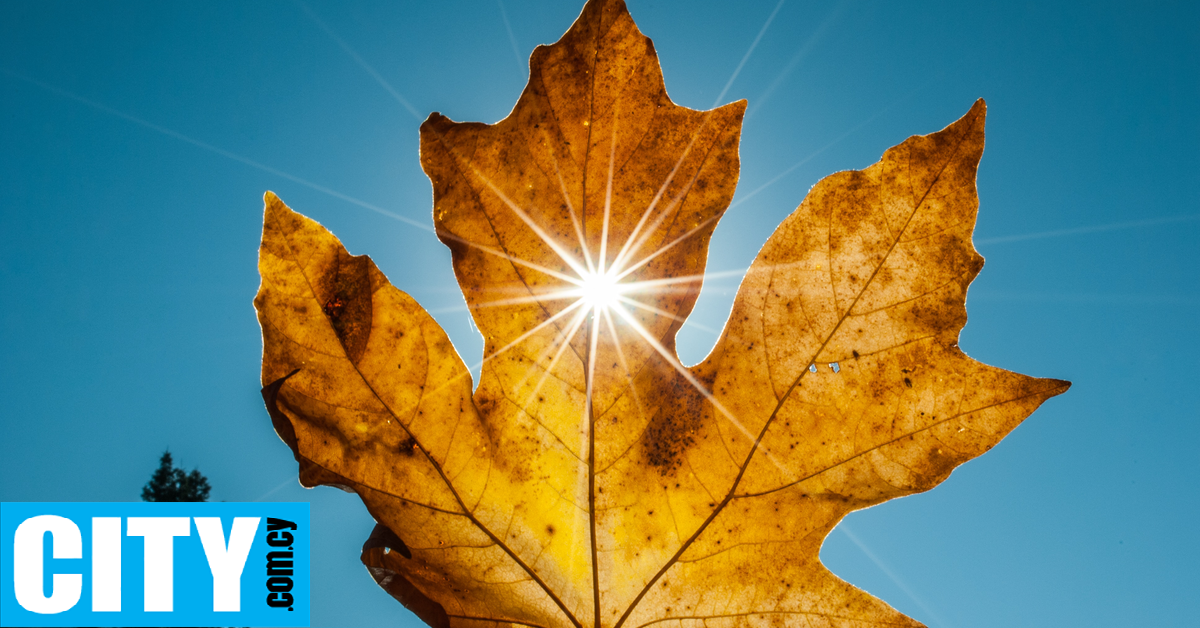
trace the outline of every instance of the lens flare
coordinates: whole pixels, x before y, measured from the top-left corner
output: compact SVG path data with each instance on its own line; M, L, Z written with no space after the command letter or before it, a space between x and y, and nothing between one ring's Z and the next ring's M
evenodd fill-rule
M618 304L622 295L622 286L618 281L617 273L608 272L604 273L587 273L583 275L581 284L579 288L579 295L586 307L598 313L609 310Z

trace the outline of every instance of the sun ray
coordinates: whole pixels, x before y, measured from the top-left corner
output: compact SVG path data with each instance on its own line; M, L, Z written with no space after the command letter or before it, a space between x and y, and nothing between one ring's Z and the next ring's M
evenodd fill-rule
M581 277L586 275L587 271L574 256L569 253L562 245L553 238L524 211L515 203L481 171L472 163L461 156L445 142L445 136L439 132L435 131L442 141L442 145L448 153L463 170L468 169L481 181L551 249L565 263Z
M651 289L660 286L673 286L678 284L699 282L705 280L733 276L744 276L749 269L740 269L679 276L623 283L629 288L624 293L636 292L645 289Z
M746 195L736 200L730 205L729 209L733 209L769 187L804 164L836 145L852 134L866 126L892 108L919 93L923 93L928 86L941 77L946 70L933 75L921 84L891 102L833 140L802 159Z
M630 391L638 410L639 417L644 420L646 416L645 409L641 402L632 372L629 367L620 343L618 334L609 310L605 309L603 313L610 331L614 339L614 346L617 352L619 361L626 374ZM626 447L626 450L609 462L607 466L594 470L595 475L601 475L619 461L630 450Z
M545 327L552 324L557 320L565 316L573 310L579 308L583 305L582 301L578 301L565 308L510 342L500 349L485 357L476 367L482 366L484 362L494 358L518 344L522 342Z
M629 385L629 389L634 399L640 417L645 419L645 411L637 391L632 371L629 368L628 363L623 351L618 333L614 324L609 310L606 309L602 312L613 340L614 347L617 353L619 362L626 375Z
M528 214L512 201L493 183L474 166L470 165L471 170L475 173L477 177L485 183L493 193L505 203L512 212L516 215L536 234L567 264L580 276L586 275L587 271L565 248L541 228Z
M672 313L657 307L626 297L622 295L617 298L622 302L655 314L666 317L679 322L688 322L687 318ZM693 321L689 324L695 328L715 334L719 334L720 332Z
M621 284L622 288L620 295L640 294L638 295L651 294L661 295L684 294L693 293L696 289L692 287L676 286L663 286L651 289L630 289L626 287L634 284Z
M497 2L513 53L518 65L519 76L524 78L528 70L526 63L519 50L513 30L509 21L505 7L502 0L497 0Z
M612 131L606 188L598 268L596 272L603 274L607 271L606 264L607 245L609 234L613 181L614 177L615 151L617 143L617 135L618 105L614 103Z
M776 89L811 51L829 28L836 20L844 8L849 4L849 0L840 0L828 14L821 24L815 29L801 45L767 88L757 98L753 100L754 104L748 108L745 118L749 119L771 96Z
M578 300L580 297L579 290L565 289L554 289L545 291L510 288L506 289L497 289L493 292L500 292L521 293L521 296L484 301L473 304L466 304L449 307L426 309L430 314L468 311L513 305L520 305L539 304L549 301Z
M576 285L581 285L581 280L566 274L512 255L502 250L482 244L472 242L444 230L438 230L438 235L498 257L502 258L514 264L526 267Z
M785 2L785 0L779 0L775 7L762 26L748 49L730 77L722 90L713 102L714 107L722 100L733 84L738 76Z
M641 230L647 217L654 208L686 158L699 135L706 125L715 109L706 111L701 123L691 137L687 146L642 216L634 230L619 253L617 259L620 260L625 254L625 249ZM780 0L765 23L739 65L714 103L714 107L718 104L737 76L782 5L784 0Z
M640 250L658 229L665 219L678 209L696 181L699 177L700 171L698 170L693 176L673 198L664 210L658 214L652 225L648 228L635 240L633 235L627 240L614 264L614 267L621 266L627 258ZM706 220L705 223L718 220L723 212ZM702 224L692 229L687 235L701 228Z
M618 275L618 279L622 278L634 272L647 264L651 261L703 229L708 225L719 219L721 215L717 215L707 219L659 249L638 261L621 270Z
M441 391L459 379L468 375L473 371L480 368L489 361L509 350L526 339L570 312L583 305L583 301L577 301L534 327L496 351L489 355L485 356L482 360L466 370L465 372L451 378L434 390L422 395L422 399L428 398Z
M730 209L742 204L805 164L839 143L849 136L870 123L887 109L886 107L874 114L843 133L833 140L800 160L774 177L731 204Z
M301 0L295 0L304 13L354 60L357 65L366 72L386 91L419 122L423 121L423 115L379 73L369 64L347 43L338 35L306 4Z
M938 625L947 625L907 584L856 535L850 530L844 520L836 526L849 539L887 576L914 602L930 617L934 619Z
M594 272L595 268L578 215L575 211L561 173L557 159L552 151L547 151L555 168L555 172L563 199L567 207L570 218L577 237L589 272ZM548 134L545 129L540 128L544 144L550 145Z
M621 254L614 262L614 267L620 267L632 255L638 252L655 233L665 220L669 217L676 214L682 200L687 194L695 180L694 176L683 189L658 213L653 221L635 240L631 237L622 248Z
M127 121L225 158L290 181L316 191L426 231L434 232L433 228L427 224L402 215L264 164L258 162L246 157L116 109L55 86L23 75L1 67L0 73L88 107Z
M710 392L671 353L622 307L618 306L611 308L621 317L653 348L721 414L740 432L752 443L757 442L757 435L751 432ZM785 473L791 474L761 441L757 446L777 468Z
M712 115L712 110L706 112L700 124L692 134L687 145L677 161L643 213L634 229L626 240L615 259L619 260L624 258L626 249L639 234L649 216L650 216L690 152L695 142L707 124Z
M525 296L483 302L473 305L467 306L463 309L473 310L512 305L524 305L541 303L545 301L553 301L573 299L578 299L577 295L568 292L560 291L556 291L551 293Z
M1066 236L1121 230L1183 222L1190 222L1200 220L1200 214L1169 216L1142 220L1111 223L1070 228L1014 235L977 239L973 242L978 246Z
M538 382L526 398L521 407L525 413L534 416L527 409L533 398L538 393L564 353L566 348L570 346L571 341L587 317L588 310L584 308L573 317L567 332L556 335L555 341L561 340L550 363L544 370ZM548 352L549 348L538 358L541 359ZM531 372L536 363L528 368Z

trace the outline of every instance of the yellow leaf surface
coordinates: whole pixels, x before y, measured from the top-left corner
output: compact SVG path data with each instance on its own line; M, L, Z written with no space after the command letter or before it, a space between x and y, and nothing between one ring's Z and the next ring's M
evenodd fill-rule
M817 556L823 539L847 513L941 483L956 466L990 449L1047 398L1065 391L1069 383L1020 375L978 363L958 350L967 287L984 263L970 242L978 204L974 176L983 148L984 102L940 132L908 139L866 170L837 173L821 181L766 242L738 291L730 318L710 357L690 368L678 362L674 338L700 292L710 234L734 193L744 100L706 112L679 107L668 99L652 43L636 27L621 0L592 0L561 41L534 51L529 84L509 117L494 125L453 122L435 112L421 127L421 161L434 187L434 221L486 347L478 388L441 327L364 256L351 256L333 235L268 192L260 260L262 285L255 301L264 335L263 394L276 429L296 454L305 486L336 485L358 493L378 523L361 556L380 585L433 626L638 627L658 625L920 626L824 569Z

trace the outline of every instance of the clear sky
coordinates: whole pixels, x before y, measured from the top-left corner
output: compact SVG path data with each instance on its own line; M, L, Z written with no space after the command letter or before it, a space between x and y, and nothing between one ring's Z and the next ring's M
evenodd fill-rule
M984 96L989 106L976 244L988 263L971 288L962 347L977 360L1032 375L1070 379L1075 387L1045 405L993 451L961 468L938 489L851 515L827 540L822 556L833 571L933 627L1183 626L1195 622L1200 506L1200 349L1196 321L1200 290L1200 5L1194 2L888 2L881 0L628 0L633 17L656 44L671 98L696 109L744 98L750 102L741 143L742 174L734 204L713 236L709 271L734 271L708 284L679 343L685 362L699 361L717 338L740 276L766 238L821 176L867 166L908 136L940 130ZM357 556L373 522L356 497L329 488L299 489L291 453L274 433L259 396L260 335L253 308L264 190L271 190L336 233L354 254L369 253L391 280L435 314L469 364L482 352L452 275L448 251L422 225L431 225L431 188L418 163L418 123L434 110L457 120L496 122L508 113L524 85L532 47L557 40L579 13L579 1L308 2L3 2L0 9L0 501L135 501L164 449L209 476L216 501L311 501L314 529L313 626L417 625L417 620L373 584Z

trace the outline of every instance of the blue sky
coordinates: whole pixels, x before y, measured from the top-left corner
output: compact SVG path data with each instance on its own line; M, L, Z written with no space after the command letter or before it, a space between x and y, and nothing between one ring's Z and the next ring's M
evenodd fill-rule
M880 0L628 0L633 17L655 42L672 99L698 109L746 97L750 103L741 143L742 175L735 200L713 237L709 271L738 271L817 180L836 171L868 166L909 135L936 131L963 114L978 96L988 100L987 146L979 173L980 212L975 242L988 263L970 290L962 347L975 359L1023 373L1073 380L1070 392L1049 402L992 452L964 466L936 490L853 514L827 540L822 557L834 572L934 627L1183 625L1193 621L1200 557L1200 484L1197 308L1200 304L1200 115L1200 6L1186 2L884 2ZM576 17L582 3L557 1L88 3L6 2L0 5L0 495L2 501L135 501L163 449L209 476L216 501L311 501L314 530L313 626L418 622L374 585L356 557L373 523L356 497L331 489L299 489L291 453L274 434L258 393L260 335L251 302L258 283L256 259L265 189L332 229L354 253L369 253L391 280L434 313L470 364L482 351L452 276L449 253L431 234L406 222L430 225L431 190L418 162L418 122L435 110L456 120L497 121L509 112L527 78L527 57L536 44L554 42ZM739 277L733 272L708 284L679 342L685 362L700 360L726 318Z

